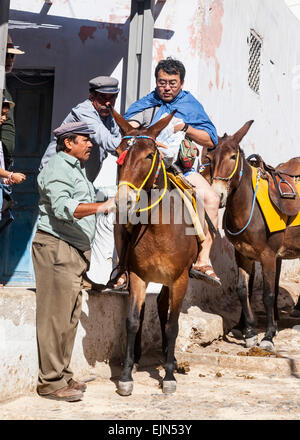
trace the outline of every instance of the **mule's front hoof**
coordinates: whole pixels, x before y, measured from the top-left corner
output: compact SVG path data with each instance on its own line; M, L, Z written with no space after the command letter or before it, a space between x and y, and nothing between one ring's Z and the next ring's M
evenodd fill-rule
M250 348L256 346L258 341L258 337L256 334L255 336L248 338L245 339L245 342L246 348Z
M233 327L228 334L229 337L232 337L239 340L243 339L243 334L241 330L237 328L235 328Z
M259 345L259 349L260 348L267 351L272 352L274 352L275 348L275 347L272 341L266 340L262 340Z
M172 394L172 393L176 392L176 381L163 381L162 388L163 393L166 394Z
M133 388L133 381L123 382L119 381L118 385L118 389L117 391L119 395L124 396L128 396L132 394Z

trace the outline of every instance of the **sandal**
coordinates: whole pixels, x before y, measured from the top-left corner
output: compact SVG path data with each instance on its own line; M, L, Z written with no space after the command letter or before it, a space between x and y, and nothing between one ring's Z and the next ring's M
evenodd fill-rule
M189 273L189 277L205 281L209 284L215 287L221 287L221 282L220 280L215 273L212 267L213 266L207 265L201 266L196 269L194 265L193 265Z
M118 271L116 276L114 278L110 278L110 279L106 285L106 287L103 291L103 292L107 291L124 292L128 292L129 278L128 272L123 270ZM114 269L112 273L118 268L118 267Z

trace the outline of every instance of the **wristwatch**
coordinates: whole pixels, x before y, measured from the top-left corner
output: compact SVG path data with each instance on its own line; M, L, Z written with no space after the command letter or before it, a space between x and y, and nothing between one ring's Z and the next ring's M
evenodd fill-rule
M185 123L184 128L181 130L184 132L186 132L189 126L187 123Z

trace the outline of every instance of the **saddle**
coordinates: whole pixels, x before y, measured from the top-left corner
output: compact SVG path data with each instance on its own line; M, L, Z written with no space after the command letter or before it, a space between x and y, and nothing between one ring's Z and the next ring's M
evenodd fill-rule
M180 172L172 167L173 168L169 168L167 174L173 187L176 188L182 198L191 218L196 234L199 244L205 239L205 235L202 223L199 217L196 200L195 194L193 188L190 183L186 180Z
M281 212L289 217L297 215L300 210L300 198L297 189L296 184L300 179L300 157L295 157L284 163L279 164L275 168L265 163L259 155L253 154L246 159L251 165L261 169L262 172L261 177L268 181L268 188L269 196L272 202L279 210Z

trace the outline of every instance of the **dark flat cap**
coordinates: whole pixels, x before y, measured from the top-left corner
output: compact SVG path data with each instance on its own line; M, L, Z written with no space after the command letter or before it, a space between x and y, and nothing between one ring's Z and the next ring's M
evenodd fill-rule
M114 94L118 93L120 89L118 88L119 83L117 79L112 77L103 76L99 76L99 77L94 78L89 81L89 89L97 92L104 93Z
M54 135L58 138L58 137L68 133L81 134L86 135L95 133L95 131L89 128L87 124L84 122L71 122L62 125L53 131Z

